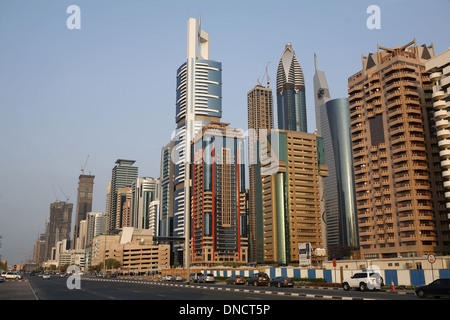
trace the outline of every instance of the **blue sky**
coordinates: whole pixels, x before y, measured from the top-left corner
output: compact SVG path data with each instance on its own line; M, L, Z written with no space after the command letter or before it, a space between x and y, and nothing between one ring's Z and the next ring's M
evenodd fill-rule
M201 16L202 26L211 36L211 59L223 62L223 120L238 128L247 129L246 94L263 74L268 63L271 87L275 89L275 72L286 42L291 42L304 72L308 110L308 132L315 130L314 102L313 97L314 53L318 54L318 68L326 72L332 97L347 97L347 79L361 69L361 55L377 51L377 44L388 47L406 44L415 38L418 45L433 43L437 54L450 48L449 20L450 0L414 1L303 1L299 0L251 1L62 0L23 1L19 0L1 0L0 6L0 234L3 238L0 253L10 264L19 263L29 257L38 234L43 232L49 215L49 204L55 200L54 187L59 200L65 200L62 189L72 203L76 201L78 177L88 155L87 171L95 175L94 211L105 212L106 183L111 177L111 170L117 158L135 159L141 176L159 177L160 148L167 143L175 126L175 96L176 70L186 59L187 18ZM66 27L67 7L74 4L81 8L81 30L70 30ZM381 30L371 30L366 27L367 7L374 4L381 8Z

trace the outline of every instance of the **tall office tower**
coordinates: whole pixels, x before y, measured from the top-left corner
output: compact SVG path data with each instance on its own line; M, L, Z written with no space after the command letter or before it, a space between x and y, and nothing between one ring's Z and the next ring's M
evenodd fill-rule
M84 250L86 248L87 234L87 217L85 220L81 220L79 224L78 233L78 237L76 238L74 238L73 242L75 242L75 245L72 245L72 249L80 250Z
M433 46L417 46L414 40L403 46L388 48L378 46L377 52L362 57L363 69L348 79L348 88L357 200L361 258L380 258L420 256L432 252L440 255L443 251L442 227L437 218L446 216L446 209L437 141L433 128L435 124L433 117L432 90L429 74L425 69L425 62L434 56Z
M433 84L433 91L432 95L433 101L434 116L436 121L437 136L442 170L443 183L445 191L445 199L447 212L450 212L450 128L449 124L450 110L450 49L444 52L427 61L425 64L427 72L430 72L430 79ZM446 217L439 217L440 223L442 227L444 245L450 247L449 222L450 216L448 213Z
M109 219L110 215L111 199L111 181L110 179L107 183L106 200L106 207L105 211L106 215L106 225L105 232L109 231L109 224L110 226Z
M79 177L78 189L77 202L77 214L75 226L74 226L73 243L74 247L76 244L76 240L79 236L79 226L81 221L87 219L87 213L92 211L93 192L94 180L95 176L91 175L87 175L81 174Z
M317 133L323 137L325 153L325 162L328 167L329 176L324 177L324 192L325 210L323 214L325 219L327 232L326 243L329 258L340 258L352 255L355 250L359 250L359 240L357 220L356 194L355 187L351 129L350 122L349 104L347 98L331 99L327 80L324 72L317 69L317 61L315 56L315 64L314 87Z
M46 237L45 234L41 234L36 240L34 247L33 256L33 263L41 265L40 264L45 261L45 250L46 240L45 242Z
M141 177L136 179L132 186L132 219L131 224L134 228L143 229L149 229L149 215L150 203L158 199L159 197L159 179L150 177Z
M172 229L173 231L173 204L174 178L173 174L174 170L174 164L171 158L174 145L174 141L172 141L164 146L161 151L160 180L160 204L159 211L160 209L159 218L159 232L158 236L167 237L173 236Z
M53 247L55 247L58 241L66 240L70 241L71 226L73 205L74 204L63 201L56 201L50 204L50 216L49 221L47 225L46 236L47 236L46 243L46 252L45 256L47 260L50 259Z
M313 249L322 249L325 233L321 215L323 208L322 200L323 186L323 179L328 173L324 160L323 140L319 135L293 131L275 130L267 137L268 143L267 155L276 160L275 172L271 166L262 165L261 170L263 190L263 221L259 222L263 224L264 254L264 262L269 263L276 263L280 265L286 265L290 263L299 262L299 245L309 243Z
M106 229L106 217L107 216L102 213L98 212L89 212L87 218L87 230L86 247L91 246L94 238L104 233Z
M276 82L277 92L277 105L278 129L303 132L307 132L306 96L305 95L305 85L303 73L298 60L292 47L291 43L287 43L284 51L278 65Z
M110 196L109 211L107 212L109 224L108 228L109 232L117 228L116 227L117 223L121 224L121 217L117 217L118 191L120 188L131 187L136 180L138 176L138 167L134 167L133 165L136 161L132 160L118 159L115 166L112 170L112 176L110 190Z
M148 228L153 236L159 236L160 232L159 228L159 224L160 218L159 219L160 207L160 202L158 197L157 200L150 202L149 206L148 227Z
M245 138L242 130L234 129L223 123L212 123L203 127L201 132L196 135L192 144L193 151L192 176L192 197L191 209L192 233L190 239L190 247L192 251L192 262L209 265L230 262L248 262L248 254L247 221L245 206L246 199L245 180L244 144Z
M117 201L116 218L116 222L115 229L120 229L126 227L131 227L132 213L132 190L131 186L126 186L128 187L119 188L117 192Z
M174 175L174 217L173 221L174 225L173 236L185 237L185 229L189 229L185 217L189 217L189 205L190 201L189 188L189 174L189 166L184 165L191 163L190 145L193 137L204 125L214 121L220 121L222 110L222 95L221 63L210 59L210 38L208 33L201 29L200 20L189 18L187 26L187 61L178 68L177 73L176 106L176 118L177 128L175 136L175 154L173 158L175 162ZM176 259L180 264L183 260L183 251L178 247Z
M273 101L272 90L257 84L247 95L248 117L248 147L249 169L249 191L248 208L249 230L249 261L254 262L263 261L263 248L262 227L258 232L256 220L262 220L262 189L260 169L259 143L260 135L260 130L267 130L267 134L274 128L273 111Z

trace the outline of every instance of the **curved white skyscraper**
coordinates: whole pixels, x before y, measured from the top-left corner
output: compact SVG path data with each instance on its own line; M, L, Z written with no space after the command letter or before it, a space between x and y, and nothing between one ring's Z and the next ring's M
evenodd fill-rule
M220 62L210 60L210 38L208 33L201 29L200 19L189 18L187 25L187 61L181 65L177 71L176 106L176 118L177 128L174 139L175 145L173 154L174 168L173 236L182 238L185 234L185 217L189 216L189 206L184 205L190 201L189 184L184 183L190 179L186 164L191 164L191 143L192 139L202 126L212 122L220 121L222 113L222 66ZM182 251L178 251L177 260L181 263Z

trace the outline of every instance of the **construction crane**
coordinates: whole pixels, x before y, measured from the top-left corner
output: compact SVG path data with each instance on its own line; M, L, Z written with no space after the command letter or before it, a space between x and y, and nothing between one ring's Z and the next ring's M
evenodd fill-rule
M268 67L270 63L270 61L269 61L266 66L265 72L260 79L257 79L258 85L263 86L262 83L264 79L265 78L266 78L267 86L268 89L270 84L270 79L268 73Z
M84 165L84 167L81 167L81 171L84 176L84 172L89 158L89 155L88 155Z
M52 185L53 190L55 197L55 201L59 201L57 195L55 191L55 189L53 185L52 183Z
M62 188L60 187L61 192L63 193L65 197L67 202L69 201L69 197L65 194Z

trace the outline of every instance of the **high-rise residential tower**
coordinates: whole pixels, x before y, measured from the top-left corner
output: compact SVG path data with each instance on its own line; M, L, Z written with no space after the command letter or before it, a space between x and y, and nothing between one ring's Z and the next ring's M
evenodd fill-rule
M150 177L138 177L132 186L132 218L131 225L136 228L141 229L149 229L149 217L150 203L158 199L159 197L159 179Z
M362 57L362 70L348 78L348 88L358 213L361 258L381 258L422 256L429 253L442 254L449 250L444 245L445 241L442 231L444 220L448 219L445 203L442 171L436 134L432 100L432 84L430 80L430 73L425 70L425 63L435 55L433 46L418 46L414 40L404 46L388 48L379 46L377 52Z
M425 64L427 71L431 73L430 78L433 84L433 91L432 96L433 102L434 116L436 120L436 132L438 143L442 169L443 184L445 191L445 199L447 211L450 212L450 124L449 126L450 113L450 49L444 52L427 61ZM444 241L448 245L450 245L450 241L449 228L447 227L444 232L446 233Z
M94 238L104 233L106 228L106 215L100 212L89 212L87 216L87 232L86 247L91 246Z
M79 177L78 189L77 202L77 214L74 228L73 241L72 245L75 246L77 237L79 236L79 226L81 221L87 219L87 213L92 211L93 193L94 180L95 176L93 175L89 175L81 174Z
M243 263L248 261L247 213L245 206L246 201L244 147L245 136L242 130L231 128L228 124L220 123L212 123L203 127L201 132L196 135L192 144L193 152L192 175L192 200L191 209L192 233L190 241L193 262L208 265L219 264L226 262L238 262Z
M248 208L249 230L249 262L263 261L263 245L262 230L257 231L257 220L262 220L262 191L259 155L259 148L260 130L266 130L267 134L274 128L273 111L273 103L272 90L257 84L247 95L248 117L248 148L249 170L249 191Z
M323 214L326 224L327 236L325 240L328 251L328 256L332 258L349 257L359 246L358 239L357 210L354 177L352 142L348 98L331 99L328 85L325 73L317 68L317 61L315 56L314 92L316 116L317 133L323 137L325 153L325 162L328 167L329 176L324 177L324 192L325 210Z
M200 19L189 18L187 25L187 61L181 65L177 71L176 106L176 117L177 129L175 135L175 144L173 157L174 161L174 176L173 235L177 237L184 237L186 230L190 228L186 219L189 215L190 192L189 183L185 183L190 180L189 166L191 162L190 145L195 134L200 130L202 126L214 121L220 121L222 113L222 67L221 63L210 59L210 38L208 33L201 28ZM183 262L183 251L177 249L176 261Z
M112 176L110 189L109 196L110 201L109 208L109 212L107 212L108 218L108 230L112 230L116 229L117 225L121 224L121 219L117 216L118 198L118 192L120 188L131 187L136 180L138 176L138 167L132 165L136 162L133 160L117 159L116 164L112 170Z
M160 182L160 186L159 225L159 232L158 236L167 237L173 236L173 206L174 178L173 174L174 170L174 164L171 158L174 146L174 140L161 148Z
M323 249L323 241L325 233L321 215L322 211L323 178L328 174L324 159L323 139L315 134L282 130L274 130L267 138L268 142L269 156L278 160L274 173L272 166L262 165L261 171L263 190L262 194L263 200L263 221L258 222L263 224L264 254L264 262L285 265L295 262L299 263L299 246L308 243L314 249Z
M303 72L300 66L299 62L293 49L291 43L287 43L278 65L276 82L278 129L302 132L307 132L306 96L305 95L305 84Z
M47 225L46 232L46 252L45 256L47 260L51 258L52 252L52 248L55 247L58 241L67 240L70 244L71 224L72 218L73 204L63 201L56 201L50 204L50 216L49 221Z

